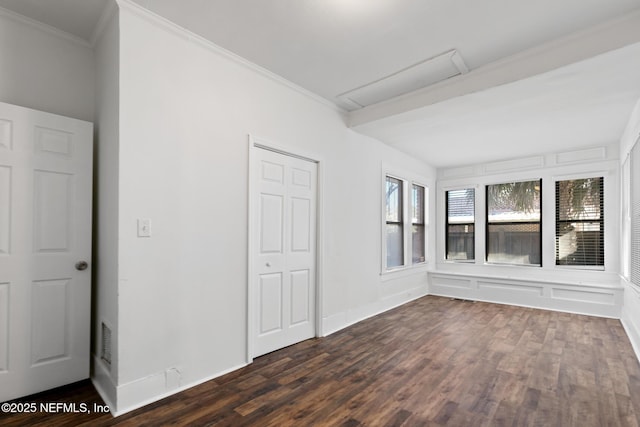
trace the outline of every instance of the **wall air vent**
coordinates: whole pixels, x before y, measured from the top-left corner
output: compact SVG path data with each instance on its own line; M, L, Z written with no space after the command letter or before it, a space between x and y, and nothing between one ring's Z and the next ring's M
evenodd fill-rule
M101 359L104 363L110 370L111 367L111 345L112 341L111 330L103 321L101 324L101 350L100 348Z
M397 72L337 96L342 105L350 110L358 109L420 89L458 75L468 73L468 69L459 53L454 49L403 69Z

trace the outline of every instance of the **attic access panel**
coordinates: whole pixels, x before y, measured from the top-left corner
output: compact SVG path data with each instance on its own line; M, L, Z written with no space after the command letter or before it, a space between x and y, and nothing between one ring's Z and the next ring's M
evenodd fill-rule
M375 81L336 96L339 100L351 109L358 109L420 89L461 74L466 74L469 70L460 55L455 49L418 63Z

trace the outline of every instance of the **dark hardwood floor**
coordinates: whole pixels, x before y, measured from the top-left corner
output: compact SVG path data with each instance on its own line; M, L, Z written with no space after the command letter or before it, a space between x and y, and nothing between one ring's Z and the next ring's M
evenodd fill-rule
M0 414L0 424L4 426L44 425L49 426L150 426L171 425L210 426L402 426L638 426L640 422L640 367L619 321L615 320L486 303L477 303L428 296L352 326L326 338L310 340L256 359L252 365L114 419L109 414ZM86 403L89 407L102 402L89 382L83 382L21 400L27 402Z

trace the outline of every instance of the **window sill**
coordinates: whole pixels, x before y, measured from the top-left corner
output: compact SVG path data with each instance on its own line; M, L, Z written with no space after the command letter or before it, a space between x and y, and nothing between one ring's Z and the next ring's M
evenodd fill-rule
M617 289L621 287L619 281L612 278L603 277L599 280L594 280L593 277L578 276L556 277L553 271L542 271L541 274L532 275L523 275L521 271L513 270L508 267L506 268L494 269L490 271L460 271L444 270L438 269L429 271L430 274L435 275L466 277L485 279L506 280L514 280L525 283L530 282L548 284L591 287L600 288L610 288ZM598 270L593 273L599 273Z
M554 268L561 270L576 270L597 271L605 271L605 267L603 266L599 266L577 265L554 265Z

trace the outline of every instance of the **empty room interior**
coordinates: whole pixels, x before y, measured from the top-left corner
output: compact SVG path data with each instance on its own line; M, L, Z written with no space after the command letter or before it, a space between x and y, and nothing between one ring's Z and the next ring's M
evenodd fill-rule
M546 425L539 420L562 417L565 425L639 425L640 415L640 0L481 1L459 0L0 0L0 402L14 402L0 416L16 415L34 395L71 384L89 387L105 407L104 425L141 413L187 424L184 411L173 419L167 401L231 411L219 421L231 425L321 425L502 425ZM211 409L192 424L212 425L217 412ZM315 374L339 379L323 388ZM63 406L56 415L83 416ZM33 416L49 419L40 406ZM323 400L322 389L336 398Z

